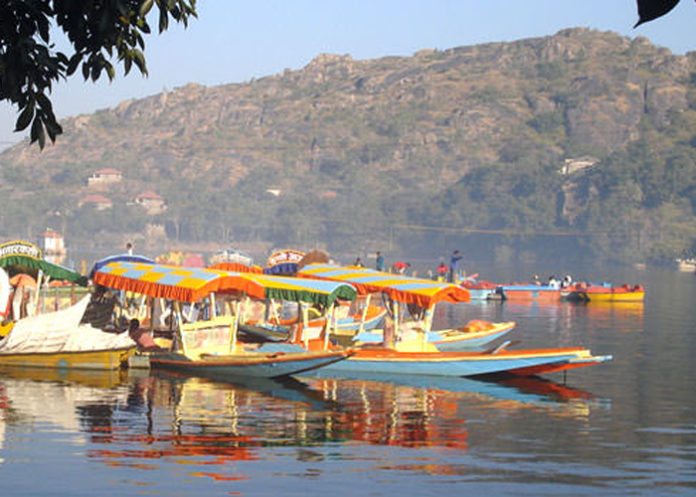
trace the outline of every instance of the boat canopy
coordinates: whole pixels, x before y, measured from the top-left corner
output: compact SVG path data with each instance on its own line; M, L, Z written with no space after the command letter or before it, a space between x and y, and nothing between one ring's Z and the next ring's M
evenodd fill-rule
M96 271L107 264L114 262L130 262L152 264L156 264L156 261L153 259L142 255L130 254L121 254L108 256L95 262L90 272L90 278L93 278Z
M266 288L266 297L279 300L298 301L320 304L327 307L334 303L336 299L347 300L354 300L358 294L355 287L347 282L274 276L265 274L246 273L246 276L262 285Z
M16 241L0 244L0 267L7 270L10 275L21 273L32 274L35 278L40 270L53 280L68 281L83 286L87 286L88 282L87 277L77 272L63 266L52 263L42 258L41 251L35 246L27 242Z
M165 298L183 302L195 302L214 292L223 293L239 292L255 298L265 298L265 288L241 274L200 268L190 268L131 262L110 262L94 272L93 280L96 284L115 289L129 291L157 298Z
M422 307L429 308L439 302L447 302L454 303L470 301L470 294L465 288L452 284L388 273L380 272L364 268L339 266L334 264L311 264L304 267L298 272L298 276L305 278L313 278L346 282L354 285L360 295L383 292L395 301L408 304L414 304Z
M166 298L184 302L194 302L212 293L239 293L253 298L301 301L330 305L337 298L353 300L358 292L348 283L302 280L249 273L240 273L201 268L191 268L127 262L111 262L102 267L94 273L94 282L105 287L138 293L158 298Z
M208 266L208 269L237 272L246 273L257 273L259 274L263 273L263 268L257 265L246 265L242 263L238 262L227 261L225 262L220 262L210 266Z

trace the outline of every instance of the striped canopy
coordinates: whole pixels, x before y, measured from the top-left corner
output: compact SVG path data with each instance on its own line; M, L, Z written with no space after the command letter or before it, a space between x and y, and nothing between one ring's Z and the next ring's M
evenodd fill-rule
M94 282L105 287L135 292L158 298L167 298L184 302L194 302L212 293L238 293L247 295L253 298L264 298L319 303L328 306L338 298L348 300L355 299L357 292L350 284L337 282L304 280L271 276L251 273L240 273L200 268L189 268L140 263L114 262L105 265L94 273Z
M257 265L246 265L242 263L238 262L224 261L226 262L220 262L208 267L208 269L227 271L246 273L263 273L263 268Z
M90 278L93 278L94 273L102 267L109 263L116 262L136 262L150 264L155 264L155 260L151 258L145 256L134 254L120 254L116 255L112 255L96 261L94 265L90 271Z
M236 292L243 293L255 298L265 298L265 289L262 285L247 278L242 274L201 268L189 268L132 262L111 262L96 270L93 277L94 283L110 288L134 292L152 297L173 299L182 302L195 302L213 292L227 293Z
M266 287L266 297L279 300L298 301L308 302L330 306L336 299L349 300L354 300L357 295L356 287L346 282L275 276L264 274L247 273L246 277Z
M380 272L364 268L339 266L332 264L310 264L299 271L298 276L305 278L314 278L347 282L356 287L359 294L382 293L388 294L393 300L408 304L415 304L427 308L439 302L447 302L454 303L470 301L470 294L465 288L452 284L388 273Z

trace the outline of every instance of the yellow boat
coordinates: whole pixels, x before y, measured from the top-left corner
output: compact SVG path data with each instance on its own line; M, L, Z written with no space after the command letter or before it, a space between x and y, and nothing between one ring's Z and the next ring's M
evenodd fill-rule
M0 326L0 365L42 368L95 370L115 370L125 364L130 356L134 354L136 345L126 333L108 333L82 321L91 298L90 294L84 295L81 300L67 308L49 312L41 312L37 304L42 292L35 292L25 312L11 312L15 319ZM15 241L0 245L0 290L7 294L9 274L26 275L35 279L38 289L42 288L41 281L54 280L86 285L86 278L79 273L44 260L41 252L35 245L22 241ZM4 309L3 317L7 319L10 314Z
M38 368L69 369L115 370L127 363L129 357L135 353L135 346L126 348L98 350L45 353L18 353L0 354L0 365L7 366L16 366Z
M563 289L563 297L570 301L593 302L644 302L645 290L642 285L623 285L617 287L603 284L579 283Z

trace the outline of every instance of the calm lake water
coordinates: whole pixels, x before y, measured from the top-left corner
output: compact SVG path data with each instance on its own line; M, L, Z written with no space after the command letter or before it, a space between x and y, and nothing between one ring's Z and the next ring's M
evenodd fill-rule
M656 269L584 268L588 279L645 284L647 291L645 304L532 306L493 302L442 306L435 319L441 324L477 318L517 321L518 327L510 337L520 341L519 347L585 345L598 354L613 354L614 360L601 366L530 379L489 382L460 379L417 378L336 378L320 374L282 383L268 381L233 384L157 373L83 373L5 370L0 372L0 496L42 495L168 495L356 495L377 496L462 494L575 496L580 495L696 495L696 275ZM525 279L527 269L497 267L483 276L500 281Z

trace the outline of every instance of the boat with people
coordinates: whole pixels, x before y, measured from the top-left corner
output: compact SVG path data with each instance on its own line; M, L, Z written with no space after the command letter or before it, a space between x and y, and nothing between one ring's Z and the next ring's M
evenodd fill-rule
M139 291L151 298L171 299L175 308L177 326L175 338L169 350L154 349L145 352L153 368L169 369L221 379L240 376L275 377L296 374L321 367L341 369L341 363L349 370L453 376L473 376L501 373L532 375L598 364L609 360L611 356L594 356L585 348L540 349L515 351L507 350L508 342L484 352L439 351L434 345L422 340L401 340L385 325L385 345L367 344L346 349L329 342L331 327L335 321L335 301L355 298L357 288L344 282L313 279L282 278L266 275L128 263L113 263L105 266L95 273L95 282L108 288ZM306 321L306 304L319 304L330 318L323 330L312 330L298 325L286 340L281 342L266 341L244 342L237 336L238 326L250 313L262 311L246 305L251 301L267 301L281 299L296 300ZM200 303L205 300L207 304L207 315L203 319L185 323L181 303ZM217 309L226 309L227 313L217 315ZM391 289L392 298L399 290ZM424 288L421 295L429 295Z
M369 330L379 327L387 313L385 306L373 305L359 297L352 302L357 304L355 312L351 312L351 301L338 301L336 311L338 315L335 325L332 329L333 336L345 341L346 337L351 338L360 330ZM288 316L280 316L275 306L271 306L263 319L254 321L248 320L240 324L240 330L249 332L253 326L258 331L265 329L270 333L275 333L280 337L286 336L291 326L300 322L302 318L297 311ZM208 267L210 269L239 272L263 273L258 266L247 266L232 262L222 262ZM309 307L308 314L309 322L304 326L312 328L323 327L326 319L319 310Z
M106 288L139 293L149 300L148 309L156 309L155 300L169 300L174 309L176 328L168 347L154 347L144 351L151 367L180 371L219 378L245 376L270 378L290 375L318 368L347 358L354 352L349 349L328 348L328 337L332 319L327 320L324 332L325 346L318 350L307 350L300 345L308 339L299 327L295 328L295 335L282 342L267 341L253 343L240 340L238 336L239 325L254 309L252 301L286 300L322 306L332 316L336 299L353 300L356 295L355 289L348 284L331 282L315 282L251 273L239 273L201 268L189 268L126 262L112 262L94 271L94 282ZM184 304L201 306L206 312L198 312L198 318L187 320L183 308ZM145 321L153 330L157 319L152 311Z
M683 272L687 272L692 273L696 272L696 257L688 257L686 258L679 258L675 259L676 266L678 271Z
M327 366L327 371L431 375L460 377L505 374L523 376L532 376L596 365L611 360L611 355L595 356L587 349L579 347L521 350L507 350L511 342L507 341L486 350L469 351L455 350L441 350L441 346L422 331L431 329L433 304L439 301L461 302L469 300L465 289L453 284L439 285L429 280L421 280L354 267L344 267L333 264L309 264L298 271L298 276L349 282L362 294L371 294L380 292L391 301L391 314L384 327L380 342L364 343L355 349L355 353L345 361ZM417 336L408 334L410 326L403 326L400 317L402 307L410 305L413 316L420 318L421 327ZM419 306L424 312L418 313Z
M460 327L433 331L433 319L435 306L440 303L453 304L470 301L469 291L459 285L372 270L353 266L343 266L328 264L309 264L298 271L300 277L344 282L352 284L368 303L374 294L386 301L385 307L390 310L395 326L399 326L399 337L401 341L427 342L442 351L451 350L482 350L511 331L516 326L514 322L493 323L481 320L473 320ZM383 330L360 330L354 339L356 343L379 343L383 341Z
M82 320L91 301L91 295L87 289L87 278L80 273L45 260L40 249L31 243L19 240L0 245L0 285L3 295L3 322L0 328L0 365L68 369L102 369L111 370L120 368L135 351L136 344L125 334L109 333ZM59 291L73 297L67 306L62 305L64 300L57 295ZM51 281L67 282L68 286L51 287ZM17 283L13 291L8 285L14 279ZM12 309L7 309L11 291ZM23 289L20 284L27 285ZM79 301L74 301L80 295Z
M562 297L568 301L583 302L643 302L645 297L645 288L641 285L633 285L625 284L617 287L607 283L589 283L579 282L563 289Z

